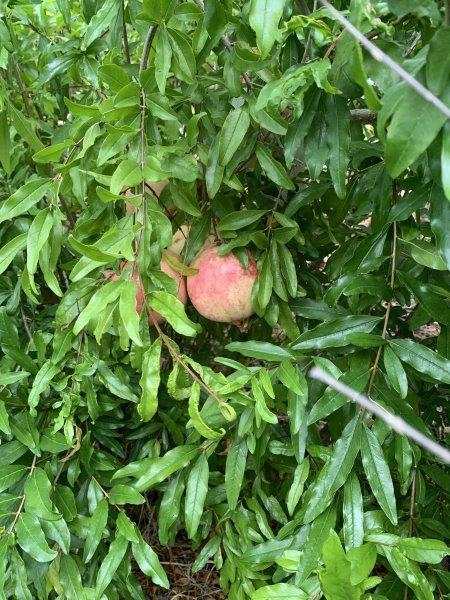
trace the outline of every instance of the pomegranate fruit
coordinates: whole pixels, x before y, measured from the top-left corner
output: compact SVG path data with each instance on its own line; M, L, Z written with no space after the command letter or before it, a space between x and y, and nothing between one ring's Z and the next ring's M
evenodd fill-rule
M184 304L187 302L187 295L185 278L179 273L173 269L163 257L160 263L161 270L175 281L178 285L178 289L177 298ZM137 274L133 274L132 277L137 286L136 299L136 311L141 315L144 303L144 290L140 279ZM161 324L165 320L163 316L151 309L149 317L150 326L155 322ZM126 268L131 264L126 260L121 266L121 270ZM113 281L118 279L120 275L114 274L111 278ZM176 258L180 259L180 257L172 253Z
M249 251L249 265L246 270L232 253L225 256L218 255L218 245L212 244L205 247L197 256L191 266L199 270L196 274L187 278L187 287L188 295L195 309L203 316L214 321L232 323L246 318L254 313L251 299L252 287L258 275L256 261Z

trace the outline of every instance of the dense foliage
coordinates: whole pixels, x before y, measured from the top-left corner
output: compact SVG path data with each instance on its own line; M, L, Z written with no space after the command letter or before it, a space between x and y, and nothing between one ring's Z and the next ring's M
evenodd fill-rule
M160 544L177 545L177 535L190 538L198 556L194 572L213 560L226 596L233 600L450 598L450 577L442 561L447 554L450 478L441 462L307 375L313 363L402 417L419 430L445 443L449 431L446 401L450 380L450 127L444 116L381 64L364 53L351 37L313 0L79 0L3 0L0 24L0 431L0 598L90 600L144 598L135 575L138 569L163 588L170 584L158 558L135 524L136 506L157 519ZM450 17L437 0L336 0L335 5L379 47L450 105ZM181 224L191 225L181 262L172 259L172 267L188 277L194 272L188 267L211 233L245 264L251 249L261 273L252 293L256 315L235 326L207 321L175 299L175 285L159 268L162 253ZM146 289L145 310L137 315L132 269L119 270L123 259L132 262ZM168 321L149 328L146 314L153 307ZM151 192L152 182L170 180L158 197ZM124 188L135 209L126 212Z

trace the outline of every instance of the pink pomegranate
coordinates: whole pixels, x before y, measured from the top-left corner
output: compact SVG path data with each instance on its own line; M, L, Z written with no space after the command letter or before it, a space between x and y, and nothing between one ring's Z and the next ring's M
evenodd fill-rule
M256 262L249 251L249 268L245 269L237 258L231 253L225 256L218 256L218 245L212 244L203 249L194 260L191 266L199 270L197 274L187 277L187 289L190 300L197 311L203 316L214 321L231 323L248 317L254 313L251 298L252 287L258 275Z
M161 270L174 280L178 285L178 291L177 298L184 304L187 302L187 295L185 278L179 273L173 269L163 257L160 263ZM144 303L144 292L142 284L138 275L133 273L132 278L137 285L136 302L136 311L140 314L142 311ZM150 326L155 322L159 324L165 321L164 317L155 311L151 310L149 317ZM130 262L126 261L121 265L121 271L127 267L130 266ZM120 277L115 273L110 279L114 281ZM181 259L178 255L171 253L176 258Z

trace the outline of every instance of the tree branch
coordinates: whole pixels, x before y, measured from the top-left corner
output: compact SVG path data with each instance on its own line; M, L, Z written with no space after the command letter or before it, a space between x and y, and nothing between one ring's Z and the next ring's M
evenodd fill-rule
M125 7L124 0L122 0L121 6L122 14L122 19L123 37L124 49L125 59L128 64L131 64L131 60L129 46L127 31L126 27L125 12Z
M366 123L372 123L376 122L377 118L377 112L369 109L352 109L350 112L350 116L351 120L355 122Z
M139 71L139 75L141 75L143 71L147 68L148 60L153 41L157 31L157 25L155 25L150 27L145 40L144 45L143 53L141 58Z
M364 35L346 18L326 0L318 0L330 13L333 18L338 22L371 54L374 59L388 67L392 71L398 75L402 80L450 120L450 108L402 67L376 46Z

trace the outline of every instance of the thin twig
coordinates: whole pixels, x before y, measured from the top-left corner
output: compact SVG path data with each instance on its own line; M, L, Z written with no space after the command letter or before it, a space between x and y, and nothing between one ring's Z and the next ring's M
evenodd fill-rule
M337 10L326 0L319 0L320 3L331 13L332 17L342 25L354 38L358 40L361 44L372 56L377 61L385 65L398 75L402 80L450 120L450 108L416 79L412 75L376 46L351 23Z
M22 305L20 308L22 321L23 325L28 337L30 342L34 341L33 340L33 336L30 328L27 321L27 318L24 311Z
M64 198L61 194L57 194L60 201L64 213L70 224L72 230L75 226L76 222L72 214L71 213L69 208Z
M391 264L390 282L389 284L393 295L395 279L397 244L397 226L394 220L393 227L393 242ZM370 397L377 371L383 348L381 345L378 349L372 369L370 380L368 385L367 394ZM392 306L393 298L391 297L387 305L383 324L382 335L384 339L386 338L388 323Z
M337 380L333 377L318 367L314 367L308 372L309 376L322 382L358 404L367 411L371 412L383 420L392 429L401 435L405 435L449 465L450 463L450 451L411 426L402 418L389 412L384 408L350 387Z
M125 14L125 5L124 0L122 0L121 6L122 14L122 23L123 37L124 49L125 59L128 64L131 64L131 59L127 32Z
M157 31L157 24L149 28L144 44L144 47L140 63L139 74L140 76L147 67L148 60L153 41Z
M25 493L22 497L21 502L13 520L13 521L8 530L9 533L12 533L17 522L21 514L26 498ZM32 475L35 469L36 465L37 456L35 455L34 454L33 459L28 476L29 477Z
M415 501L416 483L416 472L414 469L412 477L412 485L410 502L409 515L410 520L409 529L409 535L411 538L413 534L414 516ZM403 595L403 600L408 600L409 588L405 585L404 597Z
M27 93L22 80L21 73L20 69L15 59L16 58L12 58L14 70L19 89L23 100L25 111L28 117L31 118L32 114Z

